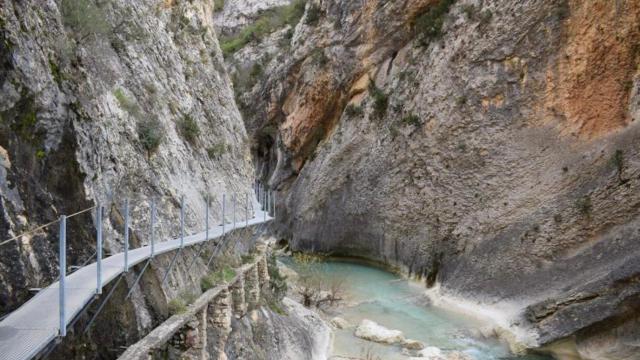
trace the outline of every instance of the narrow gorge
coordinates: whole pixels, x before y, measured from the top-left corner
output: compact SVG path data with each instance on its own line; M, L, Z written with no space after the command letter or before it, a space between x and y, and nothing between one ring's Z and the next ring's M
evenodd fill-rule
M1 0L0 13L0 359L394 359L473 360L496 359L640 360L640 128L640 0Z

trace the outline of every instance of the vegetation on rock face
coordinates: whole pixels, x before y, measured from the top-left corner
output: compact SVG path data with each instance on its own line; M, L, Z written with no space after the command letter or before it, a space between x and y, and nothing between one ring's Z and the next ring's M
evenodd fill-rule
M197 123L193 117L189 115L185 115L179 120L178 124L179 130L182 136L191 144L195 144L197 138L200 134L200 129Z
M116 89L113 93L119 104L121 108L128 112L132 116L138 119L142 119L142 112L140 108L136 102L128 97L127 96L122 89Z
M172 299L168 304L168 310L170 315L182 314L182 313L186 312L187 306L183 300L179 298L175 298L177 299Z
M92 35L103 35L111 32L111 27L108 22L104 10L99 7L91 0L62 0L61 5L61 9L64 25L72 28L80 41Z
M616 150L611 160L611 161L615 167L617 172L618 179L622 184L624 181L622 175L624 168L624 154L622 150L618 149L619 150Z
M224 55L227 56L234 53L243 47L251 41L258 40L278 29L280 29L288 25L293 27L297 24L304 13L305 5L305 0L295 0L289 5L278 7L264 11L258 19L253 23L249 25L236 34L231 36L222 37L220 40L220 45Z
M279 301L283 299L286 294L288 288L287 281L287 277L281 273L277 265L277 261L275 255L271 254L267 259L268 271L270 279L270 287L271 291L277 299Z
M361 106L359 106L352 104L350 104L346 106L345 111L345 115L349 117L361 116L363 114L363 110Z
M374 113L373 113L376 118L380 119L386 114L389 102L387 94L377 87L373 81L371 81L368 87L368 91L373 100L373 107Z
M207 155L209 155L209 158L214 159L218 159L228 151L229 147L225 142L219 142L207 148Z
M402 119L402 122L407 125L411 125L416 126L416 127L421 125L421 121L419 117L417 115L413 114L409 114Z
M161 124L157 119L152 117L152 118L142 120L138 122L137 129L138 136L139 140L145 149L150 153L154 152L159 146L162 142L164 138L164 129Z
M203 292L208 290L214 287L219 284L228 282L234 278L236 274L235 270L228 265L224 265L221 269L210 273L204 276L201 280L200 285Z
M414 22L414 26L416 33L420 36L419 41L424 46L428 45L432 40L438 38L443 34L442 29L445 19L445 17L449 10L456 0L441 0L435 4L427 8L426 12L417 17Z
M583 215L587 216L591 214L592 210L592 203L591 198L588 194L576 201L576 206L580 213Z
M267 258L267 267L269 275L269 284L268 288L262 288L262 298L266 305L273 311L282 315L286 315L285 311L282 307L282 300L286 295L288 288L287 277L280 272L275 255L272 253Z
M214 11L221 11L224 9L225 1L226 0L214 0Z
M320 19L321 11L320 7L318 5L314 4L310 4L309 9L308 7L307 15L304 23L310 26L313 26L317 25Z
M227 152L228 148L227 144L223 142L219 142L208 148L207 147L207 152L208 156L212 159L216 159L218 158Z

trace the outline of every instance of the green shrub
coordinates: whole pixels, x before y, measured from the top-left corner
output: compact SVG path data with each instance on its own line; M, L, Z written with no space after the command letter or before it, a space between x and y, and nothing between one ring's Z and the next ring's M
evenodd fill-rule
M195 302L195 299L196 301L198 297L195 293L187 291L188 292L183 292L181 295L181 297L186 305L189 305Z
M202 278L200 282L201 290L204 292L216 286L217 282L213 274L211 273L209 274L208 274L203 277Z
M415 19L414 24L415 31L420 37L420 41L421 45L426 46L434 39L436 39L442 36L442 29L446 15L449 11L450 7L455 3L455 0L441 0L437 3L429 7L426 12L420 15Z
M179 298L175 298L177 299L172 299L168 304L168 310L170 315L173 315L185 313L187 309L187 306L183 300Z
M36 151L36 155L35 153L37 159L44 159L46 157L46 153L45 150L41 149L40 149Z
M132 116L139 119L142 118L142 112L140 108L136 102L127 97L122 89L118 88L113 93L119 104L121 108L128 112Z
M558 1L556 5L557 5L551 12L552 16L556 17L560 20L563 20L569 17L570 13L570 9L569 4L567 0L562 0Z
M201 132L199 127L197 123L193 117L187 114L180 119L178 123L179 131L181 134L189 143L194 144Z
M208 148L207 147L207 152L208 156L212 159L216 159L223 155L223 154L227 152L227 144L223 142L219 142Z
M380 120L386 113L388 106L389 101L388 100L388 95L378 88L372 80L368 87L368 91L373 100L373 104L374 116Z
M576 201L576 206L580 213L584 215L590 215L592 211L592 204L591 199L589 195L586 195Z
M619 173L623 171L624 165L624 154L622 150L618 149L619 150L616 150L612 158L612 162L616 168Z
M250 77L251 83L255 84L256 81L263 75L264 71L262 64L261 64L257 62L253 64L253 65L250 72Z
M407 125L412 125L417 127L421 125L421 121L419 117L417 115L413 114L409 114L402 119L402 122Z
M326 65L329 61L329 59L322 48L316 48L312 53L312 58L315 63L321 66L321 67Z
M263 12L255 22L247 26L234 35L230 36L225 36L221 38L220 43L221 48L225 56L231 55L253 40L258 40L278 29L282 28L288 25L294 28L304 13L305 0L295 0L289 5L277 7Z
M203 292L208 290L222 283L226 283L232 280L236 275L236 271L227 264L220 269L216 271L211 272L203 277L201 280L200 285Z
M622 176L623 174L625 162L623 150L617 149L619 150L616 150L611 160L611 161L615 167L617 172L618 179L620 183L624 183L625 181Z
M361 106L356 105L352 104L350 104L346 106L345 111L345 115L349 117L361 116L364 112Z
M466 4L462 6L462 10L465 15L468 18L466 19L472 20L475 18L476 12L476 6L472 4Z
M481 26L485 26L489 24L493 16L492 12L489 10L485 10L481 12L479 16L479 22Z
M145 149L150 153L154 152L159 146L162 142L164 138L164 129L159 121L155 118L151 118L139 121L137 127L137 131L139 140Z
M244 254L246 255L241 255L241 260L242 264L247 264L253 262L255 259L255 255L253 254Z
M319 6L315 4L311 4L308 9L307 11L307 15L304 23L310 26L314 26L318 24L320 18L321 12L321 10Z
M27 101L20 109L19 113L16 117L16 121L11 125L11 129L23 140L35 144L40 142L41 138L36 128L37 120L37 111L33 101Z
M103 35L111 32L111 27L107 20L105 12L91 0L62 0L61 5L61 11L64 25L73 29L78 39L82 40L92 35Z
M226 0L214 0L214 11L216 12L221 11L224 9L225 1Z
M389 130L392 140L396 140L395 139L400 133L395 123L392 123L390 127L389 126Z

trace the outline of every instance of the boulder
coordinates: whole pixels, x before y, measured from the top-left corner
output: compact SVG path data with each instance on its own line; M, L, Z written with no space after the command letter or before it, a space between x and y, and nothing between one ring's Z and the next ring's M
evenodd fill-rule
M425 348L425 344L420 341L411 339L406 339L401 342L401 346L404 348L411 350L421 350Z
M385 344L392 344L401 343L404 339L403 333L398 330L392 330L378 324L370 320L364 319L358 326L355 331L355 336L367 340Z
M351 325L348 321L340 317L335 317L330 320L330 324L334 327L338 329L344 329L350 327Z
M446 359L449 360L474 360L474 359L471 355L458 351L455 351L447 353Z

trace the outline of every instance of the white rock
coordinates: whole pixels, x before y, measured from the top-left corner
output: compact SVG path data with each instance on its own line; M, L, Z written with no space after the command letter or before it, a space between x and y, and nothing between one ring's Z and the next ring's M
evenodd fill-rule
M11 164L9 156L7 150L0 146L0 166L5 167L3 168L9 169L11 168Z
M402 347L411 350L421 350L425 348L425 344L420 341L411 339L406 339L401 342Z
M409 358L409 360L447 360L440 349L436 347L427 347L417 352L415 355L414 355ZM407 354L409 352L403 352L403 354Z
M330 320L331 325L338 329L344 329L350 327L351 325L348 321L340 317L335 317Z
M471 355L458 351L455 351L448 353L446 357L447 360L474 360L474 359Z
M389 344L401 343L404 339L403 333L401 331L388 329L370 320L364 319L358 326L355 331L355 336L363 339L380 343Z

